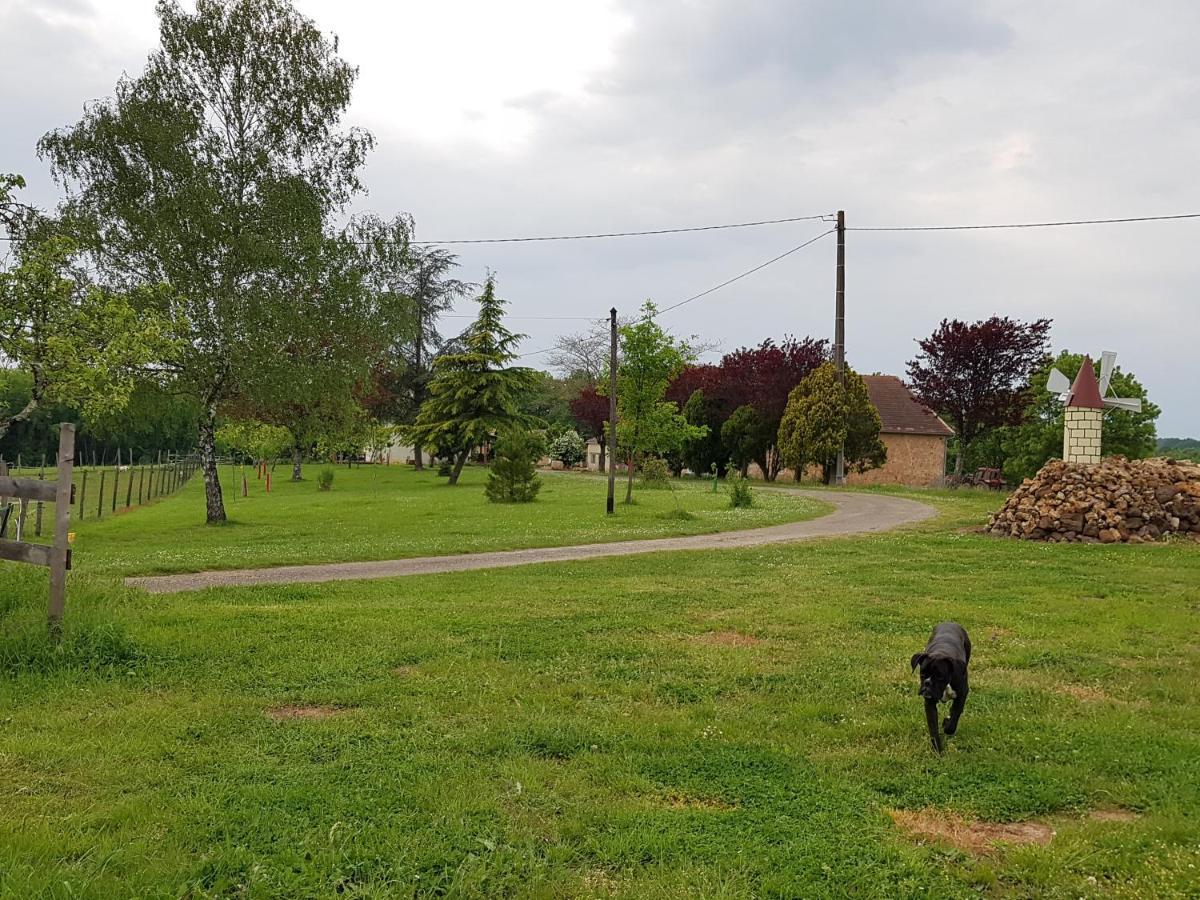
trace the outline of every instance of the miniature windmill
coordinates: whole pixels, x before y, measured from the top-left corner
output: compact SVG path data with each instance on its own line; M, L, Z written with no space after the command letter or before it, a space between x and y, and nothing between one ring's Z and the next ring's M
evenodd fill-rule
M1073 384L1059 369L1051 369L1047 383L1048 390L1057 395L1065 405L1063 460L1069 462L1100 462L1103 415L1104 408L1114 408L1137 412L1141 410L1141 399L1135 398L1107 397L1109 386L1115 363L1116 352L1104 351L1101 358L1101 375L1098 383L1090 356L1086 356Z

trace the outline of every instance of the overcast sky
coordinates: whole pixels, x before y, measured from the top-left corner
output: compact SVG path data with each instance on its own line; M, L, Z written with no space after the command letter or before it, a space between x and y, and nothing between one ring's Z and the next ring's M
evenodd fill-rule
M563 2L300 0L299 8L340 40L341 53L361 71L349 119L377 137L359 209L414 214L420 238L443 239L662 228L845 211L849 226L1041 221L1200 212L1200 53L1200 5L1190 1L964 2L950 0L856 3L810 0ZM1052 317L1054 350L1115 351L1163 409L1160 436L1200 436L1195 366L1200 336L1200 219L1175 222L1010 231L905 234L850 232L847 243L847 355L858 371L901 374L916 345L944 317ZM646 297L668 306L779 254L828 227L805 222L708 234L463 248L463 276L477 281L490 266L514 316L605 315L610 305L630 314ZM85 101L109 95L121 72L138 73L157 36L151 0L0 0L0 170L21 172L31 184L26 198L51 205L58 195L33 147L44 131L77 121ZM784 261L662 318L675 332L720 340L726 350L786 334L832 335L835 243L827 237ZM586 322L515 320L532 351Z

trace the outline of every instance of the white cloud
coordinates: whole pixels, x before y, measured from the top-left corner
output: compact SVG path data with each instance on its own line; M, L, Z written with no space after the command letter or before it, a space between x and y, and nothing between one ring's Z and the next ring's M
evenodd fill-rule
M1104 0L1043 4L1006 0L966 5L948 0L839 5L829 0L656 3L456 2L425 4L301 1L300 8L341 39L341 52L362 69L351 118L375 131L380 143L369 164L363 209L414 212L424 238L648 228L846 210L850 226L1084 218L1200 210L1200 188L1192 175L1200 150L1200 60L1194 51L1200 8L1183 0L1147 5ZM914 234L850 233L848 245L848 353L858 368L901 373L914 344L944 317L1051 316L1056 346L1091 352L1115 348L1164 409L1161 433L1200 435L1200 411L1184 375L1200 334L1192 308L1200 273L1200 221L1056 230ZM640 240L464 248L467 278L493 266L515 314L548 315L630 310L648 295L667 305L763 261L820 230L802 225ZM73 121L85 100L109 91L123 68L136 72L154 40L151 2L60 3L0 1L0 79L22 89L4 94L3 168L26 172L42 202L54 198L32 147L43 130ZM730 347L786 332L828 334L832 327L833 245L827 240L667 318L682 331L722 337ZM523 322L533 349L553 338L555 323Z

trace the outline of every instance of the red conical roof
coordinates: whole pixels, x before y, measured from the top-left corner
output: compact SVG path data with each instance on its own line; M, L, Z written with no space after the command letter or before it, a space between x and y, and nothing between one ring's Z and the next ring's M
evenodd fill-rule
M1078 374L1072 386L1070 398L1067 405L1073 407L1103 409L1103 403L1093 365L1090 356L1085 356Z

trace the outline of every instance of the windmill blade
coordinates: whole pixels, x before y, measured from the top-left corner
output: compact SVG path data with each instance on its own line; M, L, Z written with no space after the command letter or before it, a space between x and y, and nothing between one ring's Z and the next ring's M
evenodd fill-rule
M1071 382L1061 371L1056 368L1052 368L1049 373L1047 383L1047 390L1052 393L1063 396L1070 390Z
M1101 369L1099 381L1099 390L1102 398L1107 394L1117 354L1112 351L1103 351L1101 357Z
M1142 400L1138 398L1103 398L1104 407L1120 409L1133 412L1140 412L1142 409Z

